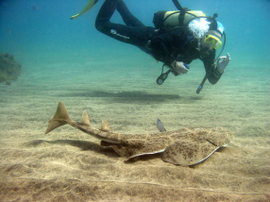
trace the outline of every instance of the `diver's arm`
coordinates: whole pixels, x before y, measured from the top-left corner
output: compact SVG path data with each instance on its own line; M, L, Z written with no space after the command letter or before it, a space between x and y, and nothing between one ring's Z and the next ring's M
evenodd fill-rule
M224 72L225 69L231 60L231 57L229 53L228 52L226 56L220 56L215 63L215 51L211 51L213 52L207 57L203 60L206 71L207 76L208 80L211 84L216 84Z
M157 46L151 46L155 48L153 50L152 48L153 55L158 61L162 61L164 64L165 65L170 68L172 73L176 76L178 75L187 73L189 70L189 65L180 60L176 57L174 57L167 47L166 44L163 43L163 41L158 42L160 43L152 43L156 45Z
M173 58L171 57L169 48L166 43L163 39L159 37L154 37L156 38L151 39L151 42L150 47L152 51L152 54L155 59L164 63L164 64L169 66L170 64L173 60Z
M150 47L152 50L153 55L158 61L162 61L166 65L170 67L171 67L172 63L176 61L178 61L176 53L180 51L176 51L176 49L180 49L178 48L183 46L186 42L186 31L184 28L180 27L172 30L159 30L156 35L152 37Z
M213 50L209 55L202 60L204 64L205 69L207 76L208 81L212 84L216 84L222 75L224 73L219 73L221 72L217 71L215 61L215 50Z

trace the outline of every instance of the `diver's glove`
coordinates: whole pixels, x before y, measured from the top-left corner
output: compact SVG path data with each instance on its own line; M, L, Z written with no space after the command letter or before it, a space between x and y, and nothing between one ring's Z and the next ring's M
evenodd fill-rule
M221 56L217 59L216 70L221 74L223 73L226 67L229 63L231 61L231 57L229 53L228 52L226 56Z
M172 73L176 76L178 75L187 73L189 70L189 65L184 63L180 61L176 61L176 60L172 62L171 65L172 69Z

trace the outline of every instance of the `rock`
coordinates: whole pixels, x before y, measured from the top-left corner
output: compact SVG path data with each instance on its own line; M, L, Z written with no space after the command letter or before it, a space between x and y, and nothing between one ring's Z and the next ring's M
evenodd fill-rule
M6 85L10 85L11 83L11 81L17 80L17 79L21 72L21 65L16 62L14 56L11 55L6 53L7 54L0 54L0 83L5 83Z

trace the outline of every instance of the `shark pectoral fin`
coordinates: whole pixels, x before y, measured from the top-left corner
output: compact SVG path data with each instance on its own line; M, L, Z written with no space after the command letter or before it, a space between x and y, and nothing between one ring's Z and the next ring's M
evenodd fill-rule
M203 162L209 158L218 148L212 144L206 141L186 140L181 140L167 147L162 156L163 161L177 165L186 166L191 166L196 165Z
M229 144L233 138L233 134L229 131L223 128L213 128L210 132L205 135L205 139L209 142L217 146L223 146Z
M67 124L67 122L71 120L69 117L68 113L65 107L64 103L60 102L59 101L58 106L53 118L50 120L49 120L47 129L45 133L46 134L55 129L63 125Z
M164 126L164 125L160 119L157 119L156 124L157 127L160 132L165 132L166 130Z
M74 19L80 16L85 13L89 10L96 4L97 0L88 0L88 1L84 8L78 13L70 17L70 19Z
M140 151L141 150L137 151L137 154L133 154L132 156L128 157L129 158L125 161L128 161L134 158L141 156L152 155L164 152L166 150L164 149L159 149L161 150L149 151L142 151L144 150Z

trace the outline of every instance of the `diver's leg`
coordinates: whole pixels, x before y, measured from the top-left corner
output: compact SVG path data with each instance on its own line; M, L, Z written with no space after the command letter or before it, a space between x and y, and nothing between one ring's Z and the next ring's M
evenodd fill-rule
M110 22L110 19L114 12L117 6L117 4L119 0L106 0L102 6L100 10L96 19L96 28L101 32L111 37L123 42L132 44L140 47L145 45L146 44L149 37L153 32L153 28L148 27L144 26L137 27L118 24Z
M124 42L129 43L129 31L130 30L126 29L126 26L110 22L110 19L115 11L117 6L118 0L105 0L105 1L100 9L100 10L96 18L96 22L95 23L96 29L105 34L111 37Z
M97 29L99 30L99 26L104 26L110 19L115 11L118 1L119 0L105 0L105 1L100 9L100 10L96 18L96 24L95 24Z
M126 25L131 26L143 26L145 25L132 14L131 13L127 7L123 0L119 0L117 6L117 10L120 14L122 18Z

